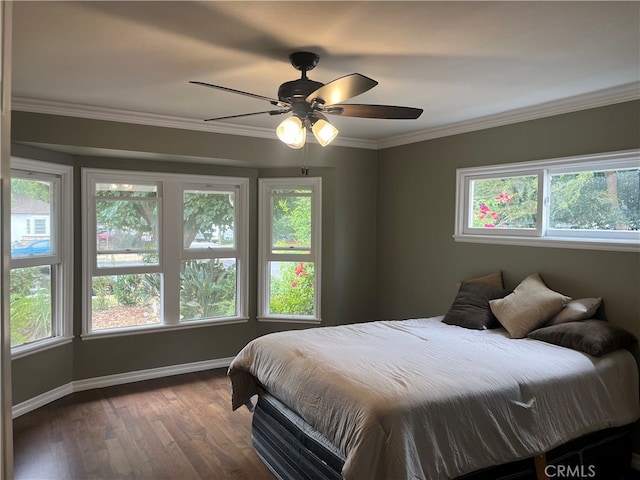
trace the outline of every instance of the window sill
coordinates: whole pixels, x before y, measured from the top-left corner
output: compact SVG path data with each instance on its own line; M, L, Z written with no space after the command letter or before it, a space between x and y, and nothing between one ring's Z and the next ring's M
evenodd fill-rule
M270 316L268 317L258 317L258 322L273 323L294 323L315 324L319 324L323 321L319 318L302 317L286 316Z
M74 336L66 336L62 337L57 337L39 341L32 344L24 345L12 348L11 351L11 358L13 360L44 351L53 348L67 344L72 342Z
M466 235L453 235L454 241L461 242L491 244L503 245L526 246L580 249L629 252L640 252L640 242L634 241L619 241L608 239L581 239L557 237L523 237L491 235Z
M151 325L145 326L102 330L94 332L81 334L82 340L90 340L107 338L142 334L163 332L197 328L247 323L249 319L248 317L230 317L221 319L198 321L191 321L175 325L171 324L161 325Z

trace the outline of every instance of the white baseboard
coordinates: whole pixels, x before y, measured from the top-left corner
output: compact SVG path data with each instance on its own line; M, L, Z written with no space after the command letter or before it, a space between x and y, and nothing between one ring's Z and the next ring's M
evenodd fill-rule
M633 453L632 456L632 468L636 470L640 471L640 454L636 453Z
M210 360L130 372L74 381L56 388L13 406L12 411L12 418L16 418L72 393L96 388L100 388L158 378L218 368L225 368L229 366L234 357L223 358Z

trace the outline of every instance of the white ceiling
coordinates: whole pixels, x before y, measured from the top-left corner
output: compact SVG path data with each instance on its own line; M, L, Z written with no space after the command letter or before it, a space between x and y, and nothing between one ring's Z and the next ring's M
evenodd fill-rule
M320 63L308 76L323 83L356 71L378 81L380 85L348 102L422 107L425 113L417 120L387 120L329 117L340 131L340 140L377 147L455 131L459 127L510 121L562 110L568 111L640 97L640 2L368 2L284 2L96 1L46 2L19 1L13 3L13 66L12 89L15 109L166 124L271 137L281 118L261 115L219 122L200 122L206 118L272 109L268 102L189 84L189 80L203 81L275 98L279 84L301 76L289 63L288 54L301 49L320 53Z

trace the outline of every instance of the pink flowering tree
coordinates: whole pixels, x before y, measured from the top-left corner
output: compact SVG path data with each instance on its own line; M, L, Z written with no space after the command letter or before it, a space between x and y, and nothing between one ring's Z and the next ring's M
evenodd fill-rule
M474 180L473 191L473 210L472 227L477 228L534 228L537 211L537 177L533 176L517 177L503 179Z
M276 277L272 276L271 285L270 312L290 315L313 315L314 311L314 263L296 262L284 262L280 264L280 274Z

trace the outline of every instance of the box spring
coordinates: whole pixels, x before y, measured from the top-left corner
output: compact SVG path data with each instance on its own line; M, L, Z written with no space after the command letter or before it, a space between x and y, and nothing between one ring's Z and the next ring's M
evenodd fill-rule
M340 480L344 457L325 437L310 426L298 415L268 393L259 395L252 420L252 443L257 454L279 480ZM632 446L632 424L623 427L611 428L583 436L546 453L549 477L586 478L598 480L625 480L630 478ZM462 480L537 480L533 458L518 461L489 468L458 477Z

